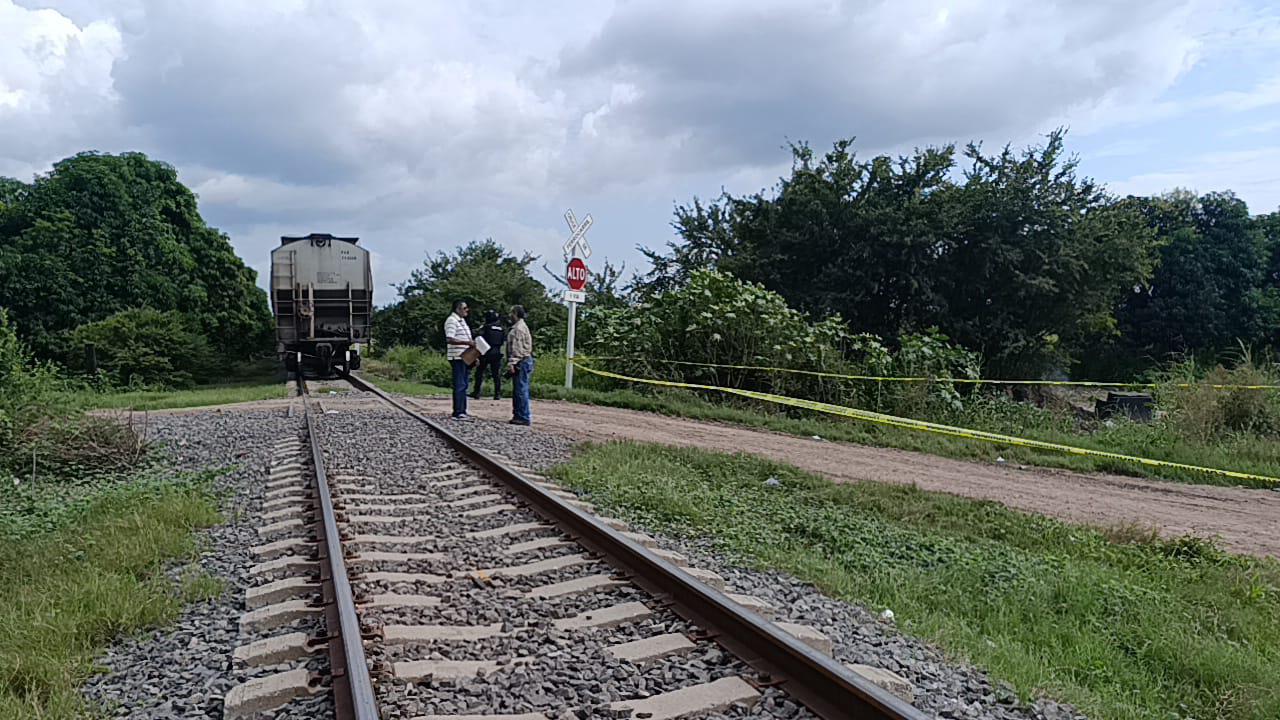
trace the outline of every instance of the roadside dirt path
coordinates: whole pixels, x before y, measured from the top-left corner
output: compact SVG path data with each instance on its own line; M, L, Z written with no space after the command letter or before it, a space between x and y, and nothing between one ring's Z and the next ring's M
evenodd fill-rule
M876 481L916 485L922 489L999 502L1011 508L1105 528L1129 523L1153 528L1168 536L1187 534L1217 538L1223 546L1239 553L1280 557L1280 492L1165 482L1101 474L1087 474L1036 468L1025 470L942 458L914 452L822 441L764 431L627 410L549 401L535 401L533 409L536 427L580 441L634 440L728 452L746 452L797 466L839 482ZM469 409L478 418L506 421L510 418L510 401L474 400ZM449 398L422 398L415 401L432 414L447 414Z

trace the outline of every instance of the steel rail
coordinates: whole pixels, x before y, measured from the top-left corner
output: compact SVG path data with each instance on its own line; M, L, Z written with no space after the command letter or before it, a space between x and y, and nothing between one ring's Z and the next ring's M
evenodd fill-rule
M833 659L822 654L669 563L592 516L571 505L448 430L440 424L396 400L366 380L350 374L344 377L357 389L368 391L437 432L457 451L508 486L537 511L591 551L596 552L635 583L685 619L709 631L713 639L762 675L760 684L777 686L825 720L925 720L929 717L891 693L854 674Z
M299 393L303 398L306 428L313 462L320 519L317 529L323 542L322 581L329 638L329 650L336 716L356 720L379 720L379 711L363 643L362 631L343 554L340 535L325 467L323 454L316 430L314 417L301 370L298 374Z

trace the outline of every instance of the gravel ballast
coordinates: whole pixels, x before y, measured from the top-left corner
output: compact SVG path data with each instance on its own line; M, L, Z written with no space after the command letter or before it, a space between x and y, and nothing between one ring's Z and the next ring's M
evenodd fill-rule
M152 415L149 421L150 435L163 446L175 469L185 471L222 469L215 482L226 522L201 533L198 566L224 584L219 597L187 606L173 625L117 642L98 661L107 671L91 679L83 689L89 701L101 704L109 717L157 720L179 718L222 718L224 696L233 686L250 677L285 668L256 668L251 674L231 668L232 650L249 639L241 633L238 620L245 611L244 590L261 582L246 573L255 562L249 548L261 543L258 533L262 487L275 443L282 439L302 436L302 416L285 406L266 410L211 411ZM279 720L308 720L332 717L332 703L327 693L292 702L271 716ZM305 621L272 632L314 628L316 623ZM170 572L175 578L182 568ZM322 659L313 666L322 669Z
M667 633L695 635L697 630L670 612L657 607L648 596L630 585L547 599L528 598L525 593L534 587L611 571L599 560L526 577L494 577L479 583L464 571L514 566L538 560L582 554L578 546L542 549L511 556L502 552L512 544L537 537L555 537L554 529L515 537L459 541L461 534L539 520L538 516L522 507L486 517L462 517L463 509L441 506L437 512L404 512L402 520L378 526L378 533L439 537L425 549L445 554L444 559L368 568L454 575L447 582L420 586L407 583L364 585L377 592L429 594L444 600L438 607L368 609L361 618L366 625L502 625L503 635L466 643L400 644L375 645L369 650L372 662L384 668L404 660L492 660L501 664L496 671L469 679L407 682L398 678L380 683L383 715L408 718L424 714L513 713L543 712L556 719L609 717L609 703L643 698L697 684L750 673L746 666L707 641L687 655L662 659L641 669L608 654L608 646ZM383 494L421 493L447 503L459 499L456 486L438 488L422 477L464 461L435 434L396 410L344 410L335 402L320 421L329 473L368 476L360 484ZM648 602L651 616L593 632L555 628L555 620L627 602ZM736 706L706 718L813 718L776 690L768 690L752 708ZM503 496L495 502L520 503L494 480L477 478L486 488L476 494ZM544 449L544 465L562 458L569 448L564 441Z
M689 556L692 565L718 573L725 578L728 591L755 596L781 609L775 620L806 624L819 629L834 641L836 660L890 669L912 682L916 690L915 706L940 718L1011 720L1084 720L1085 716L1069 706L1045 699L1023 704L1009 685L995 682L975 667L948 662L941 651L925 642L900 633L893 625L882 621L866 609L826 596L812 585L782 573L759 571L738 566L713 550L709 541L666 538L637 522L634 528L653 535L661 547ZM573 447L563 436L489 421L476 420L471 422L445 421L449 429L473 444L498 452L518 464L535 469L547 469L570 458Z
M518 508L487 516L462 517L462 507L435 511L387 510L397 521L351 529L358 534L430 536L430 542L380 544L378 551L443 553L444 558L366 564L361 569L453 575L440 584L358 582L366 592L437 596L444 602L434 607L366 607L361 617L366 626L502 624L502 635L466 644L372 644L368 654L384 678L378 683L384 718L410 718L423 714L543 712L558 720L607 716L608 702L637 699L732 675L752 676L748 667L704 640L688 655L670 657L639 669L608 654L607 646L664 633L696 634L696 629L650 601L651 616L592 633L554 628L554 620L620 603L650 600L628 585L554 598L530 598L524 593L533 587L611 571L598 559L529 577L471 578L458 570L502 567L582 553L578 546L536 549L513 557L502 552L513 543L557 534L541 529L519 537L468 540L463 533L540 520L493 480L480 477L484 494L497 494ZM231 468L216 480L228 522L205 532L199 566L226 584L219 598L187 607L174 626L118 642L99 661L108 670L85 685L86 696L105 705L114 718L221 718L224 695L236 684L286 667L234 668L230 660L234 648L252 639L238 628L246 588L262 582L246 573L255 562L248 549L263 542L258 534L262 489L275 443L303 435L300 405L266 410L211 411L153 416L150 426L179 469ZM948 662L936 648L902 634L864 609L828 597L791 576L742 568L714 552L709 542L671 539L654 534L659 546L688 556L693 566L721 574L731 591L755 596L779 609L777 620L810 625L834 640L834 658L893 670L916 685L915 706L937 718L1012 720L1080 720L1084 716L1050 701L1020 702L1012 691L973 668ZM356 475L377 494L415 493L441 503L465 497L425 481L422 476L465 462L431 431L398 411L367 403L367 394L325 400L318 421L330 477ZM451 432L526 467L543 470L569 459L573 444L561 436L503 423L444 421ZM405 681L388 675L396 661L497 659L500 669L471 679ZM811 714L771 687L752 708L738 706L707 718L812 718ZM324 692L263 716L286 720L332 717L331 699ZM269 633L314 629L315 621L302 621ZM307 666L324 670L323 654Z

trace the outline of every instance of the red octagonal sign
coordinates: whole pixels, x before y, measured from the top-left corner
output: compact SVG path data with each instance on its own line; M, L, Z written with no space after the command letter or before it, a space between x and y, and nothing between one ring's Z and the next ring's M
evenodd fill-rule
M582 291L585 287L588 275L588 270L583 260L579 258L574 258L569 261L567 268L566 277L570 289L574 291Z

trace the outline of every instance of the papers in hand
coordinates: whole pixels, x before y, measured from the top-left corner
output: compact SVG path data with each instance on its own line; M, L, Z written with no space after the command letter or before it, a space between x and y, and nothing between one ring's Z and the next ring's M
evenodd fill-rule
M474 337L475 349L482 355L486 354L490 348L489 344L485 341L483 337Z

